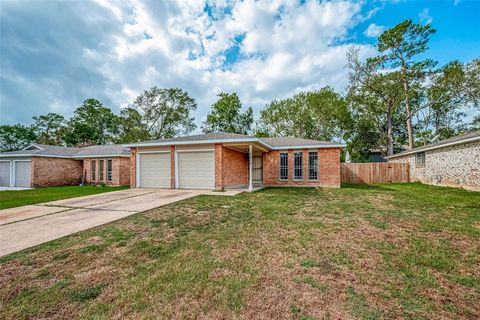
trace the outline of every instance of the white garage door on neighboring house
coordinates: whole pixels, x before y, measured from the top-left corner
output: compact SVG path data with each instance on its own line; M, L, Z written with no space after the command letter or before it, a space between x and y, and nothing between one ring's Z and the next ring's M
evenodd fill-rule
M0 161L0 186L3 187L9 187L10 185L10 161Z
M196 151L194 152L178 152L178 188L193 189L214 189L215 185L215 166L214 151Z
M149 153L139 154L139 163L140 165L139 169L140 173L139 175L140 179L139 183L139 187L166 188L170 188L171 171L170 158L171 157L170 152L165 152L163 153Z
M14 168L15 176L15 186L18 187L30 188L31 186L31 161L14 161L15 169Z

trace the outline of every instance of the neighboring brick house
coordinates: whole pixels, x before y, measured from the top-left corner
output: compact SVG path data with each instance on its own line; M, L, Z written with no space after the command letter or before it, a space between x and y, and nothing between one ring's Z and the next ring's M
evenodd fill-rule
M480 190L480 131L475 131L464 135L458 136L397 154L386 158L391 162L405 162L410 164L410 177L411 181L420 181L424 183L438 185L463 187L469 189L476 190Z
M130 159L128 149L118 145L92 146L83 148L79 148L44 145L35 143L22 150L0 153L0 187L22 187L26 188L71 185L78 185L83 181L87 183L104 183L108 185L130 185L129 165ZM95 177L89 170L95 166Z
M131 150L131 175L130 182L132 187L146 187L188 189L220 189L232 187L244 187L250 190L257 186L305 186L340 187L340 152L344 144L305 139L287 138L258 138L244 135L228 133L211 133L204 134L128 144Z

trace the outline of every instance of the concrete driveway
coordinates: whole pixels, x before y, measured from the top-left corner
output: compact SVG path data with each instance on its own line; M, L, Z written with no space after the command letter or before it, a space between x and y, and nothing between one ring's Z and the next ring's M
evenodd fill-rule
M146 189L131 189L69 199L55 201L47 203L0 210L0 256L21 250L80 231L117 220L133 214L158 207L206 193L206 190L180 190Z

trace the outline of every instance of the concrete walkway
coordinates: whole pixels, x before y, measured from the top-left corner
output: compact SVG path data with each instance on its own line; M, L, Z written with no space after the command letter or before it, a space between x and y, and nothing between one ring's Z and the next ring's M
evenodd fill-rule
M181 190L147 189L131 189L56 201L42 204L0 210L0 256L25 249L45 242L66 236L74 233L117 220L136 213L141 212L206 193L205 190Z

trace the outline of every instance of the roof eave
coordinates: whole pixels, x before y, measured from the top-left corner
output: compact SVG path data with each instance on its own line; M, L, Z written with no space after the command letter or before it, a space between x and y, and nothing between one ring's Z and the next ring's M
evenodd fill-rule
M429 147L421 147L407 151L389 156L385 157L385 159L389 159L413 154L420 152L423 152L437 149L455 145L467 143L471 142L480 141L480 136L475 137L462 140L452 142L433 146Z
M268 144L262 140L258 138L248 138L244 139L221 139L201 140L185 141L157 142L137 143L125 144L121 146L132 148L130 147L150 147L161 146L180 145L203 144L227 143L231 143L233 142L238 143L247 142L258 143L272 150L291 149L319 148L345 148L347 144L326 144L310 145L288 146L272 146Z
M331 148L345 148L346 146L346 144L320 144L316 145L304 145L292 146L294 145L289 146L271 147L272 150L277 150L296 149L317 149L322 148L320 149Z
M98 154L100 155L95 155L77 156L73 156L74 159L94 158L104 158L121 157L130 157L130 155L122 155L118 154L110 155L106 155Z
M55 158L59 158L72 159L72 156L65 156L53 155L35 154L12 154L4 155L0 154L0 158L19 157L42 157Z
M127 144L121 145L124 147L146 147L178 145L202 144L230 143L235 142L254 142L259 143L269 148L272 148L269 145L257 138L253 138L237 139L217 139L201 140L181 141L159 142L144 142Z

